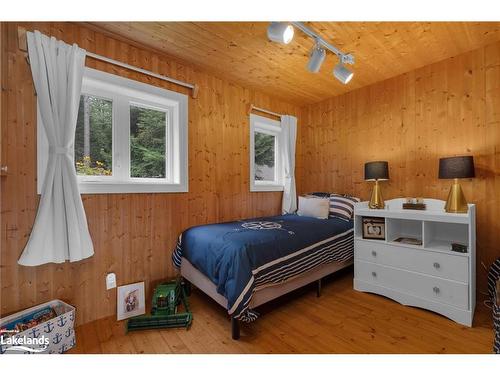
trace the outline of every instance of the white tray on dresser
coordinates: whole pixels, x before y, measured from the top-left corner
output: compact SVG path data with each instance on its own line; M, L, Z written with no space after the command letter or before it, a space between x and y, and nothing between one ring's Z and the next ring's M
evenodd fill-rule
M472 325L475 306L475 248L476 244L475 221L475 204L469 204L468 214L449 214L444 211L444 201L432 199L425 199L426 211L402 209L403 197L385 202L387 208L378 210L368 208L368 202L361 202L355 205L354 238L355 247L354 268L354 290L376 293L388 297L405 305L420 307L442 314L457 322L468 326ZM363 239L362 217L377 217L385 219L385 240ZM419 238L423 245L411 245L393 241L399 237ZM451 242L467 245L468 253L451 252Z

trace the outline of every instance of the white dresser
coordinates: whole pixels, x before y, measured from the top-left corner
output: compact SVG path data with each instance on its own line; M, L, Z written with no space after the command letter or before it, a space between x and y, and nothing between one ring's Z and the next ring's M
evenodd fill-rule
M468 326L472 325L475 306L475 205L469 204L468 214L449 214L444 211L444 201L425 198L426 210L422 211L402 209L403 198L386 201L386 208L381 210L369 209L367 202L361 202L355 205L355 231L354 290L376 293L388 297L405 305L420 307L437 312L457 322ZM383 218L385 222L385 239L363 239L363 217ZM459 253L451 250L451 242L467 245L467 253ZM399 238L413 238L421 240L422 245L406 244L394 241Z

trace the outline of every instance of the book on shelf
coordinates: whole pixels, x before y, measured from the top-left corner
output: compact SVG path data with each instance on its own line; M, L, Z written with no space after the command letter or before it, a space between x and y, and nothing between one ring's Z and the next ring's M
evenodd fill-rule
M399 243L412 245L421 246L422 244L422 240L418 238L408 237L399 237L394 240L394 242L399 242Z

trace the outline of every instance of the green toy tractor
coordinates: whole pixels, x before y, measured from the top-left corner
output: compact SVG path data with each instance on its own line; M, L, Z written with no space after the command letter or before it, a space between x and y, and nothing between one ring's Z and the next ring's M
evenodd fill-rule
M192 322L193 317L190 311L185 289L181 277L176 280L161 284L156 287L153 293L151 315L149 316L145 315L129 319L127 323L127 332L136 330L181 327L189 328ZM183 306L183 312L178 311L179 305Z

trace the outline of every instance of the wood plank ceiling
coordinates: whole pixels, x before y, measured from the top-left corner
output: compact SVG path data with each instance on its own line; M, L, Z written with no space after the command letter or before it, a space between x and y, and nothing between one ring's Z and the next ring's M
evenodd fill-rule
M307 24L344 52L353 52L357 62L351 67L356 74L348 85L343 85L333 77L332 70L338 59L329 54L319 74L310 73L305 68L313 42L297 29L293 41L288 45L282 45L268 41L266 36L267 22L117 22L113 23L93 23L95 27L155 49L236 82L246 87L266 92L301 105L317 102L412 70L483 46L500 40L500 22L312 22Z

